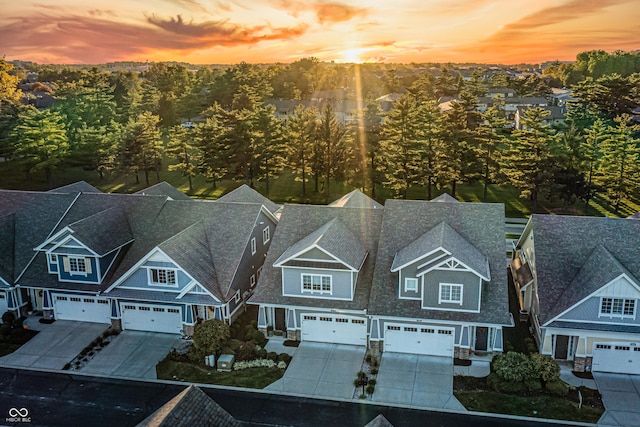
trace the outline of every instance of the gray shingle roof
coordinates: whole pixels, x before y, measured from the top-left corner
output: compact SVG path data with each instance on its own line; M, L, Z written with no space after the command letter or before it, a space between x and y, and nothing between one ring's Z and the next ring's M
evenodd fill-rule
M373 273L374 261L377 250L380 226L384 209L359 209L355 208L339 209L327 206L295 205L286 205L283 210L282 215L272 239L271 245L264 264L262 273L253 295L249 300L254 303L265 303L287 305L302 305L314 307L342 309L364 310L368 305L369 295ZM357 239L368 254L358 276L355 293L353 301L342 301L304 298L286 297L282 295L282 284L281 269L273 266L276 260L290 247L325 225L333 219L338 219Z
M281 262L313 246L323 249L354 270L358 270L367 253L358 239L338 218L332 218L331 220L290 247L279 257L276 263Z
M49 192L62 193L77 193L81 192L86 193L102 193L100 190L84 181L78 181L78 182L70 184L60 187L49 190Z
M392 424L381 414L380 414L364 426L365 427L393 427L393 424Z
M511 324L508 306L508 295L505 265L504 238L504 204L468 203L435 203L423 201L386 200L383 220L368 313L378 315L501 324L506 325ZM471 313L421 309L421 301L403 300L398 299L397 273L392 273L391 268L395 254L415 240L415 236L423 234L444 222L488 259L491 280L482 286L481 309L479 313Z
M454 203L460 203L457 199L451 196L447 193L444 193L432 199L431 202L435 202Z
M245 184L244 184L239 187L217 199L216 202L224 202L259 203L265 206L268 211L274 214L281 209L281 206L273 202L255 190Z
M121 246L133 240L133 238L124 209L118 207L114 207L102 211L69 225L69 227L73 232L73 236L93 251L102 256Z
M168 183L164 181L161 182L139 191L133 194L163 196L169 197L173 200L191 200L191 198Z
M340 198L329 204L329 206L336 207L342 207L365 208L383 208L383 205L382 205L360 191L356 189Z
M637 250L640 239L640 221L610 218L545 215L534 214L531 219L535 248L535 263L541 324L547 323L556 314L568 309L590 293L605 285L611 274L615 274L626 269L632 277L640 278L640 258ZM600 264L587 265L592 256L597 257ZM592 276L587 280L582 281L578 277ZM598 245L603 247L597 250Z
M0 218L0 276L6 283L5 285L0 279L0 288L13 284L14 274L14 262L15 214L10 214Z
M224 427L239 427L243 426L213 400L195 385L191 385L152 414L137 425L137 427L207 427L211 426Z
M489 267L487 257L482 254L471 244L445 222L443 221L397 252L393 260L391 270L394 270L412 262L417 258L425 255L439 248L442 248L451 253L451 255L485 278L490 278Z

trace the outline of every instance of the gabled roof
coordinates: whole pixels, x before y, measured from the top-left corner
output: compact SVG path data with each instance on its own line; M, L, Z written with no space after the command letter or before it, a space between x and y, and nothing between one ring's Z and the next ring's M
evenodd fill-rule
M243 425L236 420L213 400L195 385L191 385L137 425L137 427L206 427L210 426L229 427L240 427Z
M364 426L365 427L395 427L381 414L377 416Z
M168 183L164 181L161 182L139 191L133 194L145 195L166 196L173 200L191 200L191 198Z
M6 286L3 281L10 285L13 283L14 275L14 255L15 219L15 214L10 214L0 218L0 245L2 245L0 248L0 287Z
M457 199L451 196L447 193L444 193L432 199L431 202L450 203L460 203Z
M88 217L71 224L67 227L73 232L73 237L77 239L100 256L102 256L132 241L133 238L124 209L120 207L113 207L97 213Z
M78 181L78 182L70 184L60 187L49 190L49 192L62 193L81 193L79 192L86 193L102 193L100 190L84 181Z
M486 256L479 252L475 247L452 228L444 221L431 229L397 252L393 260L391 271L394 272L413 262L427 254L432 252L440 248L451 254L456 259L464 264L482 277L486 281L490 280L490 274L488 261Z
M358 271L367 253L358 239L338 218L334 218L316 230L294 244L283 253L274 264L277 266L296 256L304 251L313 247L317 247L329 254L349 267L354 271Z
M640 239L640 221L613 218L548 215L533 214L531 218L531 229L534 237L535 253L535 264L541 324L550 321L554 313L560 313L570 308L581 300L587 292L592 293L599 287L605 286L613 273L619 275L623 267L632 278L640 278L640 258L637 253L638 243ZM585 277L588 273L592 278L584 282L587 287L584 291L577 287L578 276ZM587 262L592 257L596 257L602 264Z
M361 209L357 208L339 209L327 206L299 205L286 205L271 241L271 245L268 252L258 284L255 288L254 295L249 299L253 303L266 303L286 305L300 305L300 298L286 296L282 296L282 269L274 266L275 262L291 247L311 234L316 232L335 219L341 223L344 228L349 230L364 251L368 253L358 274L353 301L306 298L304 304L315 307L325 308L355 310L363 310L367 308L373 273L374 261L377 249L380 226L384 209Z
M435 203L426 201L394 200L386 200L383 219L368 312L372 314L399 317L436 319L448 321L462 321L511 325L511 320L508 307L508 291L505 271L504 232L504 205L491 203ZM426 235L431 229L434 237L451 235L454 243L449 246L472 254L476 251L483 255L488 261L490 281L482 285L480 313L422 309L419 301L398 299L398 274L391 271L395 255L414 242L416 237ZM425 242L415 242L416 247ZM473 258L478 255L463 255ZM448 228L456 232L451 233Z
M329 204L329 206L336 207L344 207L367 208L383 208L383 205L382 205L360 191L356 189L342 197Z
M625 275L639 285L640 283L604 246L598 245L587 259L582 267L569 286L568 285L554 306L543 318L552 318L560 314L569 307L577 302L581 301L618 277Z
M275 215L276 212L281 209L281 206L275 203L247 185L244 184L239 187L217 199L215 202L224 202L259 203L265 206L269 212Z

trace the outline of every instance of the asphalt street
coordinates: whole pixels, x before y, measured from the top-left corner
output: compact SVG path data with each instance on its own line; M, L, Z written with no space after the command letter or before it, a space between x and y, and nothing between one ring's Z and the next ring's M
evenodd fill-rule
M0 425L45 426L134 426L185 388L181 385L121 380L13 369L0 368ZM411 426L447 427L452 426L556 426L562 424L530 422L464 414L425 411L385 406L323 400L312 398L300 398L249 391L239 391L203 388L205 392L234 417L249 426L362 426L381 413L396 427Z

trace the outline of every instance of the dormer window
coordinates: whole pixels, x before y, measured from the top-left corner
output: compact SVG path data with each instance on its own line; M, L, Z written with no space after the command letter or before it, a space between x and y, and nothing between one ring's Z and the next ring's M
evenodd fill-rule
M418 290L418 279L414 278L406 278L405 281L405 292L417 292Z
M602 298L601 301L600 312L600 316L613 318L614 317L628 317L632 318L635 317L635 299L613 298Z
M67 257L63 257L64 271L73 275L86 275L91 273L90 268L90 264L85 261L87 260L83 257L65 256Z
M169 269L158 269L154 268L149 270L149 278L150 284L154 285L163 286L177 286L176 278L176 274L175 270Z
M459 284L440 283L439 288L439 303L450 303L462 305L463 285Z

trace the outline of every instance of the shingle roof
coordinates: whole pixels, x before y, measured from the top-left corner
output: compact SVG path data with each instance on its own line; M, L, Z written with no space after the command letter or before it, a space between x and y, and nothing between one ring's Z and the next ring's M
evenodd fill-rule
M215 202L224 202L259 203L265 206L267 210L273 214L280 210L281 206L273 202L255 190L245 184L244 184L239 187L217 199Z
M365 427L393 427L393 424L392 424L381 414L380 414L364 426Z
M191 198L168 183L164 181L161 182L139 191L133 194L146 195L165 196L170 198L173 200L191 200Z
M14 262L15 214L10 214L0 218L0 278L6 282L6 285L0 280L0 288L13 283L14 275Z
M342 197L329 204L329 206L336 207L344 207L367 208L383 208L383 205L382 205L360 191L356 189Z
M97 213L67 226L73 231L73 236L89 248L101 256L105 255L115 249L120 247L133 240L133 236L130 229L125 211L119 207L113 207Z
M435 203L423 201L387 200L384 209L384 218L381 231L368 313L378 315L490 323L507 325L511 324L508 306L508 294L505 267L504 236L504 204L468 203ZM402 300L397 297L397 273L392 273L391 268L395 254L415 240L415 236L423 234L444 222L488 259L491 280L483 285L480 313L472 313L422 309L420 301Z
M375 258L377 250L380 226L384 209L362 209L352 208L338 209L327 206L295 205L286 205L283 210L282 215L272 239L271 245L258 284L250 301L254 303L268 303L286 305L301 305L300 298L282 296L282 283L281 268L272 267L276 260L290 247L325 225L333 219L339 220L357 239L368 253L359 273L353 301L314 299L310 298L304 299L304 305L327 308L362 310L367 308Z
M78 182L70 184L60 187L49 190L49 192L62 193L77 193L81 192L86 193L102 193L100 190L84 181L78 181Z
M243 426L213 400L195 385L191 385L152 414L137 425L137 427L206 427L210 426L225 427L239 427Z
M442 248L450 253L458 260L486 279L490 279L489 267L487 257L478 251L475 247L452 228L447 223L443 221L397 252L392 263L391 270L395 271L402 266L412 262L417 258L425 255L439 248Z
M278 259L276 263L281 262L313 246L317 246L332 255L345 264L355 270L359 268L367 254L366 250L362 246L358 239L338 218L334 218L325 224L300 240L287 249Z
M460 203L457 199L451 196L447 193L444 193L432 199L431 202L458 203Z
M598 280L603 287L611 274L607 269L617 272L621 271L620 266L626 269L634 278L640 278L640 258L637 254L638 243L640 239L640 221L610 218L545 215L533 214L531 219L535 248L535 263L541 323L548 322L555 313L559 313L573 306L588 292L597 290ZM577 277L580 273L582 278L588 274L592 278L579 285L585 289L579 289ZM598 258L603 264L587 265L588 261L592 255ZM577 289L567 290L568 286ZM597 246L603 247L596 251Z

